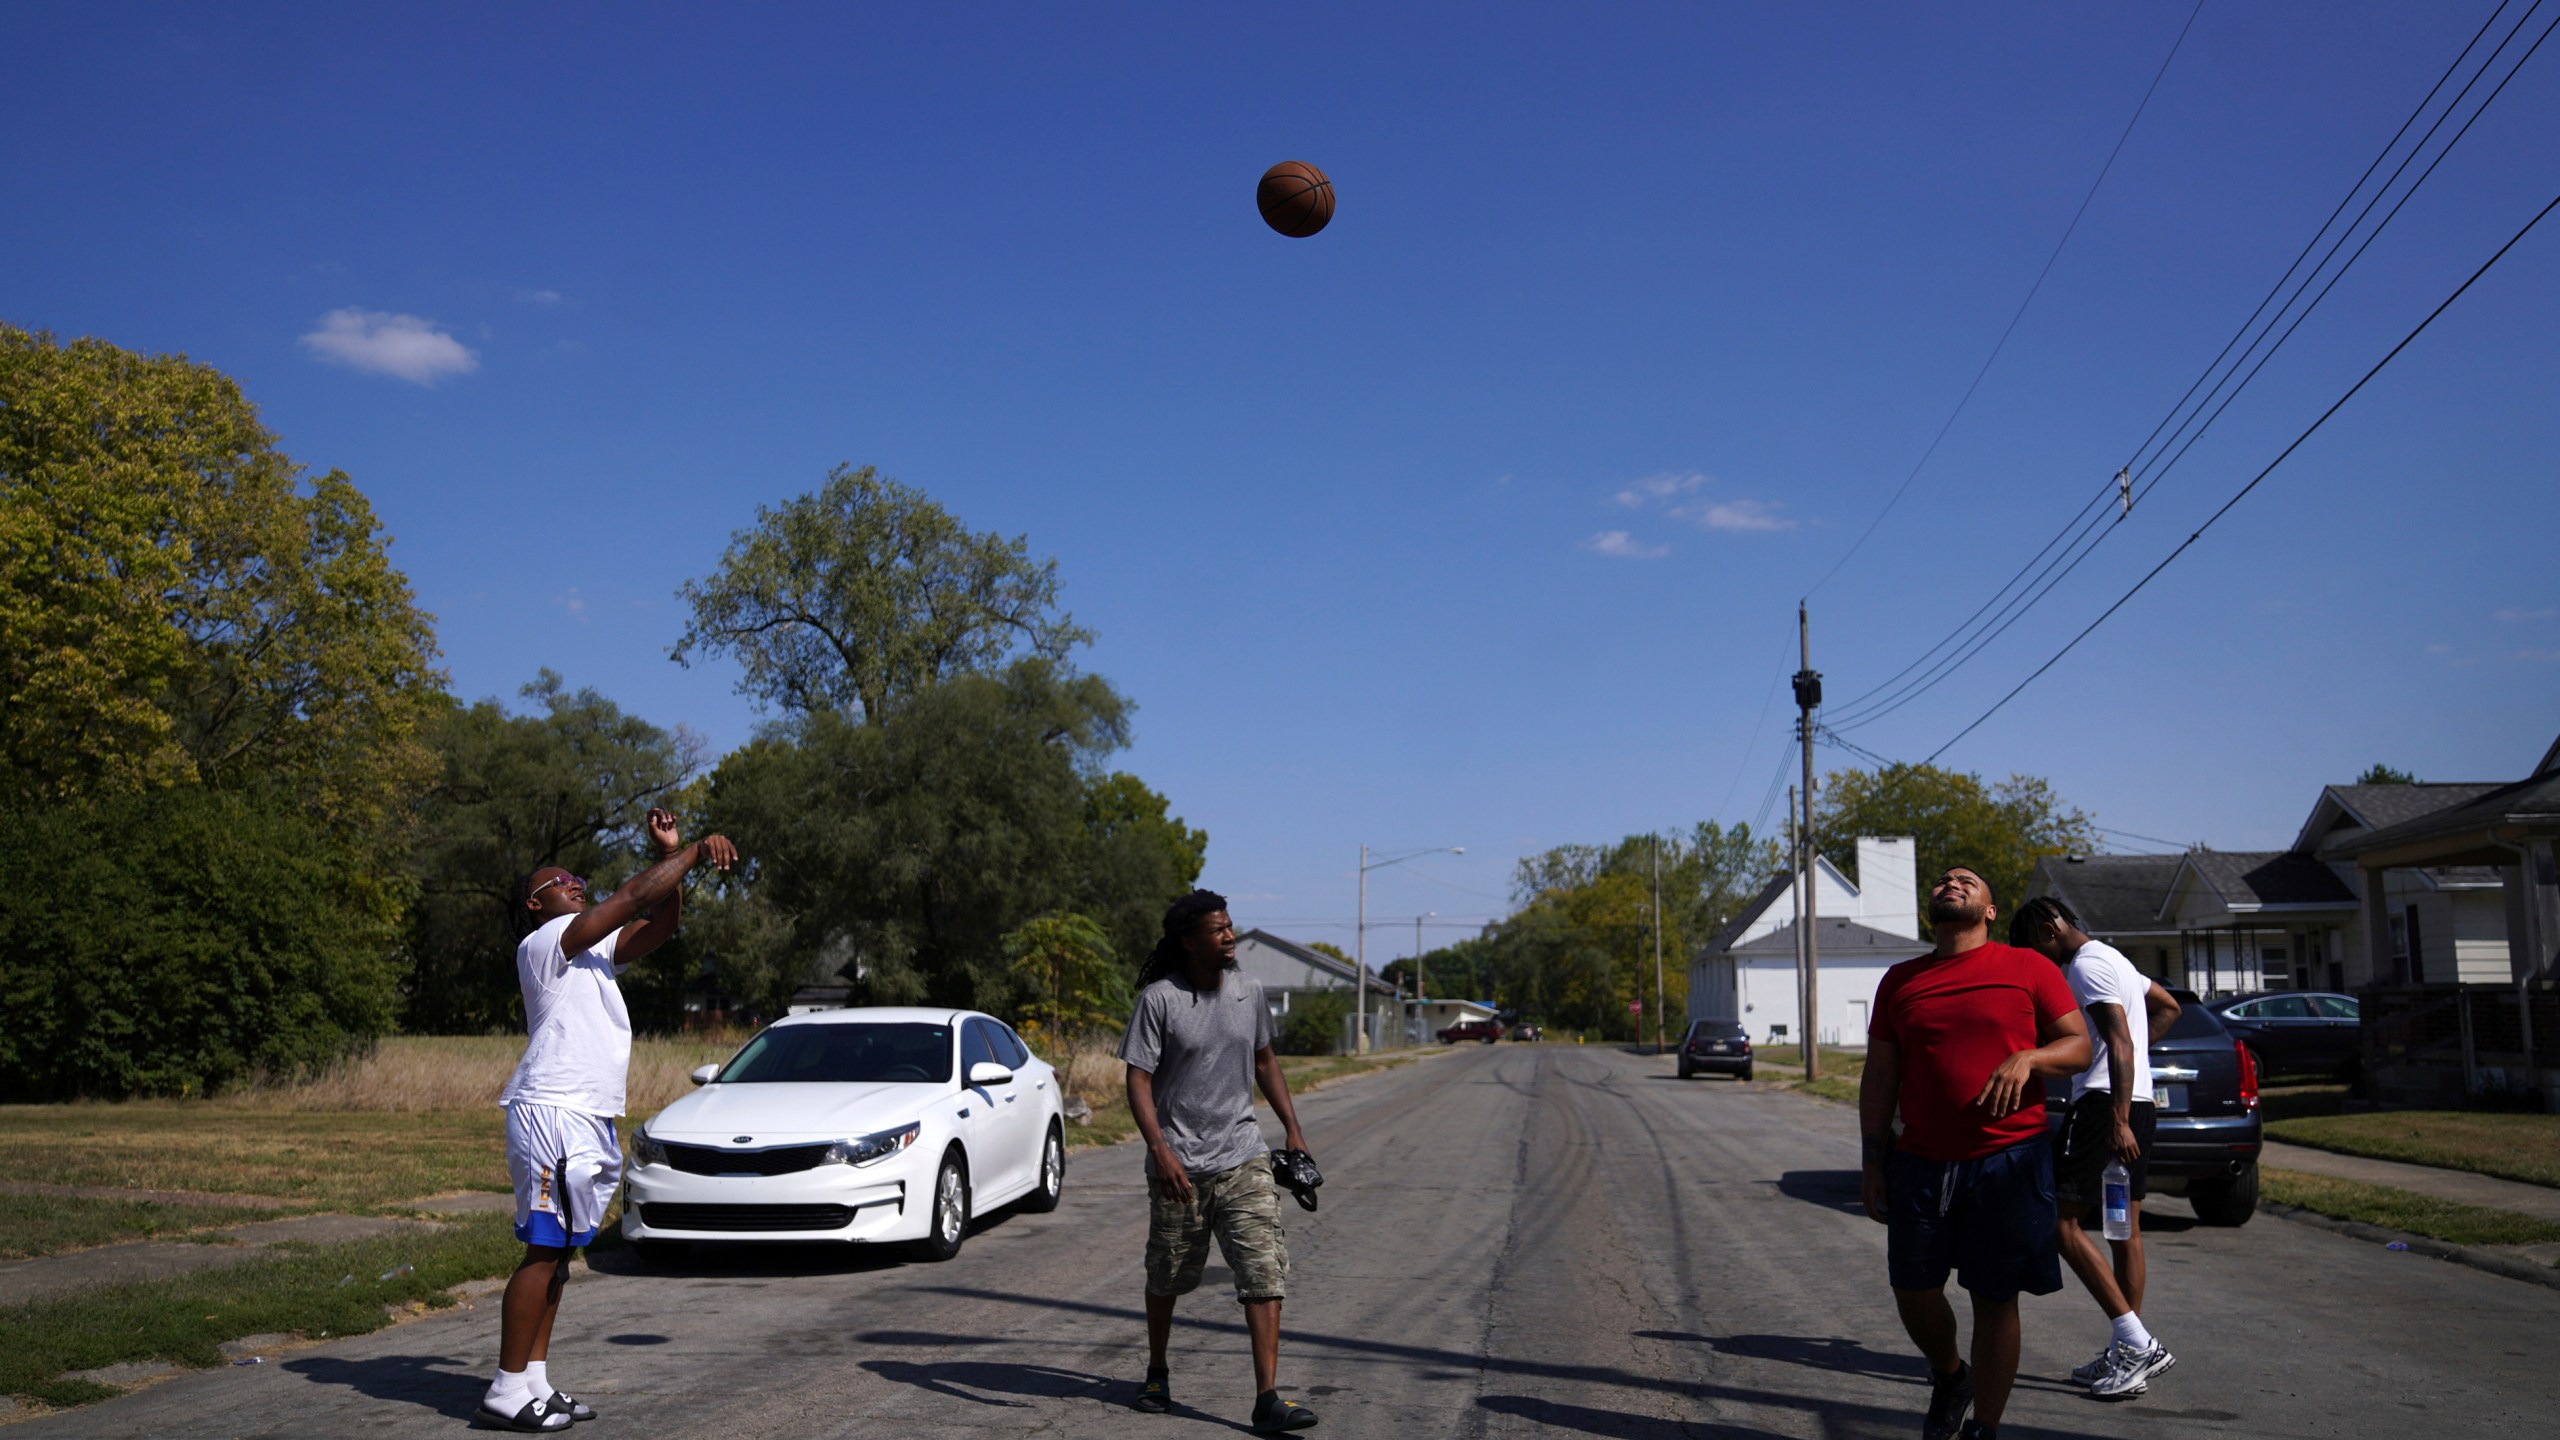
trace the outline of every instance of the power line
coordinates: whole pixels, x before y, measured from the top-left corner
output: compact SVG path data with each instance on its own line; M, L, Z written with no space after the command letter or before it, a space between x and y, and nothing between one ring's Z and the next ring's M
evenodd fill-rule
M2194 847L2188 842L2176 841L2103 826L2091 826L2100 833L2167 847L2174 851L2182 853Z
M2560 194L2552 199L2286 447L2155 566L2089 624L1990 707L1928 756L1926 763L1931 763L1996 713L2061 660L2133 598L2250 493L2451 306L2532 231L2555 208L2560 208Z
M1787 673L1783 668L1774 675L1751 737L1737 762L1735 774L1723 798L1713 813L1719 817L1725 814L1734 793L1747 770L1749 760L1765 727L1765 722L1779 684L1785 680Z
M2149 103L2202 8L2205 0L2198 0L2059 240L1990 352L1942 426L1896 490L1845 553L1804 594L1808 598L1823 587L1857 553L1904 496L1964 410L2001 353L2067 245Z
M2211 376L2297 272L2301 264L2459 68L2507 5L2503 0L2382 149L2255 310L2109 484L2104 486L2006 583L1951 632L1892 677L1847 702L1833 723L1849 730L1871 724L1933 688L1993 642L2072 573L2157 486L2293 335L2447 157L2552 32L2548 25L2378 223L2227 395L2223 389L2382 199L2539 8L2534 0L2331 246L2219 381L2171 436L2187 435L2183 445L2163 463L2157 453L2145 462L2141 456ZM2128 486L2137 463L2145 471L2140 491L2125 490L2126 510L2112 517L2090 514L2120 483ZM2222 401L2190 435L2187 429L2218 394Z

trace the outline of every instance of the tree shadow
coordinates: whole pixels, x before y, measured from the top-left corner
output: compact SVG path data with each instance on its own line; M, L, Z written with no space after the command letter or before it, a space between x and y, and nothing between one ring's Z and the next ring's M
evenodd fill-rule
M486 1381L475 1373L451 1367L457 1363L447 1356L393 1355L357 1361L323 1354L285 1361L280 1368L318 1383L340 1385L377 1400L411 1403L455 1420L468 1421L475 1417Z
M1853 1170L1798 1170L1785 1173L1774 1183L1779 1193L1793 1199L1861 1217L1866 1216L1862 1196L1862 1172Z
M1620 1440L1779 1440L1772 1431L1702 1421L1680 1421L1568 1404L1526 1395L1484 1395L1475 1402L1486 1411L1525 1420L1544 1429L1573 1431Z

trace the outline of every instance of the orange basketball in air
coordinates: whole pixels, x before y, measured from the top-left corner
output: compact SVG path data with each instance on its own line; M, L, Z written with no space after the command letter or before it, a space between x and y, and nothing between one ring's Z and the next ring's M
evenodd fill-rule
M1309 238L1323 229L1333 216L1335 201L1333 185L1320 169L1304 162L1291 160L1276 164L1263 174L1257 188L1256 205L1264 221L1279 234L1293 238Z

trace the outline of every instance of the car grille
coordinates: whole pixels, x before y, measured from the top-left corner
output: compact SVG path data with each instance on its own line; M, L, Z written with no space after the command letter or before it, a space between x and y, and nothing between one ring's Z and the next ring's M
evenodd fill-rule
M771 1232L839 1230L851 1224L856 1208L837 1204L761 1205L647 1202L640 1206L643 1222L651 1229L711 1232Z
M776 1176L809 1170L820 1164L829 1146L825 1144L780 1147L760 1150L734 1150L712 1147L669 1143L663 1144L671 1166L686 1173L714 1176L731 1175Z

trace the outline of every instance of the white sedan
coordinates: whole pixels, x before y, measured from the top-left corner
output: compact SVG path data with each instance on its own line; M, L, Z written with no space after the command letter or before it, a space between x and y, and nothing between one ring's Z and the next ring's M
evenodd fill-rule
M1064 1177L1063 1102L1056 1073L1001 1022L981 1013L921 1008L855 1008L794 1015L760 1031L724 1066L704 1066L691 1076L699 1088L648 1120L634 1136L621 1226L643 1255L695 1242L913 1242L928 1259L948 1259L959 1251L972 1217L1018 1200L1025 1210L1048 1211L1059 1203Z

